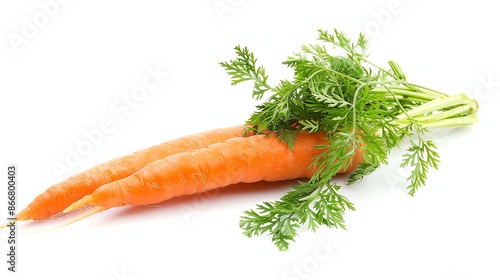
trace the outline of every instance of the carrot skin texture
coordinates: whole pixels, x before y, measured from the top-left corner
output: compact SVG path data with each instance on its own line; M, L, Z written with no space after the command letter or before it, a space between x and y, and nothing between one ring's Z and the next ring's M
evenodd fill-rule
M116 158L108 162L97 165L87 170L72 176L65 180L50 187L43 193L39 195L23 210L17 216L17 221L30 220L37 220L46 219L60 212L73 203L85 196L90 194L101 186L126 177L132 174L143 167L147 164L168 156L205 147L215 143L221 142L231 138L242 136L247 126L240 125L232 127L216 129L171 140L133 153L122 157Z
M85 199L85 203L78 206L98 206L106 209L125 205L143 205L159 203L173 197L201 192L238 183L249 183L261 181L280 181L284 180L311 177L315 172L317 168L309 168L313 157L322 151L314 146L328 143L323 133L315 133L301 132L293 150L289 149L287 145L279 142L274 135L256 135L245 138L234 138L221 143L217 143L205 148L190 152L173 155L151 163L128 177L102 186ZM362 160L362 154L360 150L354 155L352 165L342 172L352 172Z

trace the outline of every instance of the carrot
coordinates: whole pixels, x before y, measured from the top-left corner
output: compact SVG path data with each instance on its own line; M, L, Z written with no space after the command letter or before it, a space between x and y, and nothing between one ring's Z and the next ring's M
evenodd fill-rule
M77 209L90 206L94 208L89 212L83 214L85 217L109 208L127 205L140 205L155 204L177 196L186 195L210 190L242 182L247 183L262 181L279 181L307 177L311 177L317 169L310 166L315 155L319 154L322 150L314 146L327 143L324 133L309 133L304 131L299 133L293 150L276 138L275 134L234 138L221 143L217 143L205 148L189 152L176 154L151 163L128 177L107 184L100 187L91 194L86 196L65 209L65 213ZM354 155L351 166L341 171L346 172L354 170L362 159L362 154L359 152Z
M182 137L121 157L112 160L108 162L97 165L50 187L43 193L39 195L23 210L17 216L17 221L46 219L60 212L71 204L85 196L90 194L99 187L103 185L126 177L145 166L146 164L168 156L209 146L212 144L224 141L230 138L242 136L245 130L246 126L236 126L234 127L222 128Z

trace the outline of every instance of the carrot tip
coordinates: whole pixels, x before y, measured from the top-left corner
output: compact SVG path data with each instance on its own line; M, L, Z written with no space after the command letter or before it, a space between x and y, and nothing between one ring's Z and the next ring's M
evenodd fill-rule
M86 195L88 196L85 196L79 200L75 202L63 210L62 213L68 213L75 210L91 205L89 202L92 197L91 195Z
M64 223L56 226L41 230L33 232L23 233L24 235L28 235L35 234L43 232L50 231L62 228L67 226L84 219L107 209L109 208L101 207L94 207L87 211Z
M18 221L14 220L9 222L8 222L4 224L2 224L0 225L0 229L5 228L9 226L13 223L15 223Z

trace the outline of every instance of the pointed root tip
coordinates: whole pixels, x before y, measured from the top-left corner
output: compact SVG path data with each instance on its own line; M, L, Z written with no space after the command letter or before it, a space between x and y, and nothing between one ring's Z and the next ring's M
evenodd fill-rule
M20 218L16 216L14 219L9 219L8 222L4 223L5 224L0 224L0 229L9 227L10 226L15 223L17 223L22 222L27 220L25 219L20 219Z
M86 195L88 196L85 196L79 200L75 202L63 210L62 213L68 213L72 211L77 210L84 207L92 205L89 202L92 197L91 195Z
M94 207L89 210L62 224L52 227L33 232L25 233L24 234L28 235L40 233L54 230L62 228L67 226L84 219L88 217L108 209L109 208L101 207Z
M0 225L0 229L8 227L12 224L17 222L17 220L12 220L10 221Z
M16 220L17 222L22 221L34 220L35 219L32 214L33 211L32 210L30 206L28 206L16 215Z

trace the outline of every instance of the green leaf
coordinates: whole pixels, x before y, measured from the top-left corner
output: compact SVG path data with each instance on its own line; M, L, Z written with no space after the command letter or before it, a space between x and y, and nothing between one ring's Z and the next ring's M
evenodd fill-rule
M364 163L360 163L355 171L349 176L348 180L348 184L352 184L360 180L364 177L371 174L372 173L379 168L379 164Z
M427 140L419 139L418 143L412 141L410 147L408 148L407 153L403 155L403 160L400 166L402 168L408 167L413 167L411 174L408 179L410 181L410 185L408 186L409 194L413 196L420 186L424 186L427 179L427 175L430 167L436 169L438 168L439 161L439 157L436 146L432 140Z
M289 149L293 150L295 142L296 142L298 130L292 130L285 129L277 131L277 139L281 142L286 144L289 148Z
M265 92L271 89L267 83L268 76L266 74L263 66L256 67L256 60L253 53L249 51L246 47L242 48L236 45L235 50L237 58L229 61L229 63L225 62L221 62L220 64L228 73L231 77L232 82L232 86L245 81L254 81L254 89L252 95L256 100L260 100L263 96Z

